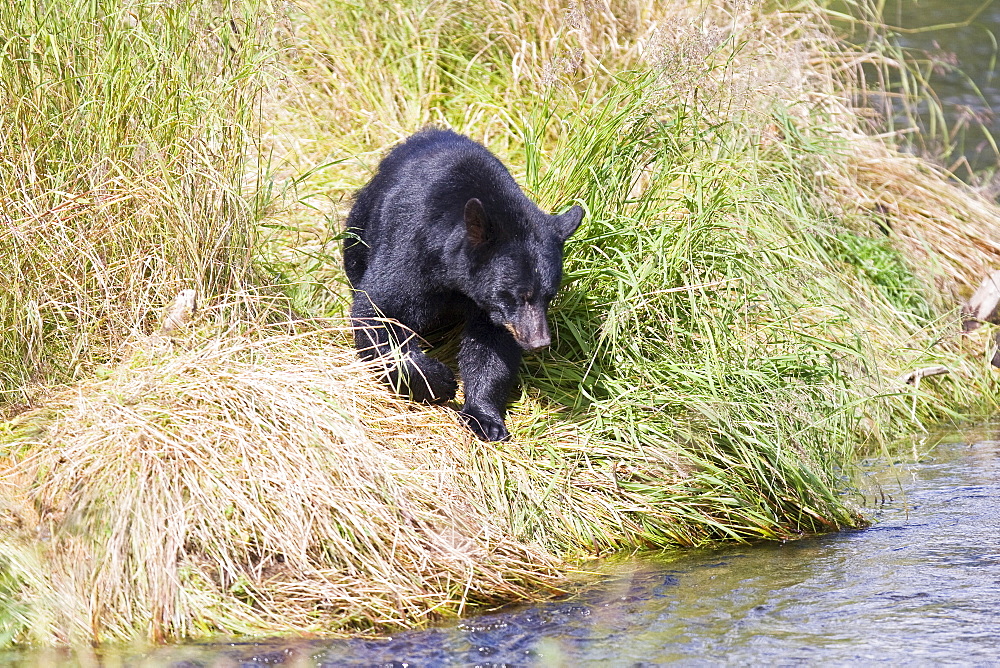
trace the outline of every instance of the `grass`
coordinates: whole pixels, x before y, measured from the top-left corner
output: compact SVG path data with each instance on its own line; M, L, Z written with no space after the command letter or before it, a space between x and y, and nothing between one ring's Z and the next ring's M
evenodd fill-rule
M38 382L63 382L88 375L94 366L118 358L117 346L157 320L149 306L165 304L179 289L192 288L214 295L260 292L265 285L252 258L261 201L247 194L247 178L258 178L250 157L260 136L259 98L268 73L262 67L271 17L251 2L221 5L224 22L207 3L105 3L68 1L55 3L27 1L0 11L0 29L5 37L0 54L0 79L5 101L0 116L4 138L0 140L0 256L4 257L0 279L0 398L7 402L26 402L26 387Z
M932 421L990 415L997 389L984 358L987 329L960 341L956 307L1000 249L994 205L871 134L850 102L853 54L835 42L821 7L714 6L703 11L682 2L558 4L549 0L379 3L99 3L62 1L1 8L0 90L16 93L1 111L0 312L0 451L0 638L8 643L76 643L285 632L334 633L393 630L488 605L558 593L566 575L586 557L642 547L695 546L718 540L788 539L867 523L849 494L854 458ZM588 217L568 246L564 287L551 312L554 346L526 362L510 416L514 441L497 445L474 441L448 408L418 406L392 398L354 356L344 318L346 298L337 237L353 191L365 182L385 148L429 122L448 125L488 144L545 209L584 204ZM193 324L169 336L154 333L171 296L196 287L205 306ZM952 371L911 386L900 379L910 370L942 364Z
M155 636L195 636L213 632L256 633L318 627L327 631L404 625L436 608L459 606L464 599L498 603L556 586L555 563L550 554L511 539L493 517L454 493L454 478L476 453L467 441L443 438L442 429L389 398L372 405L366 398L384 394L344 346L342 330L316 327L305 334L216 339L164 361L153 346L138 349L126 366L49 399L47 405L69 432L46 428L52 446L24 459L16 474L32 491L31 505L17 508L17 522L53 529L40 543L3 547L28 599L49 616L32 617L26 638L87 641L97 626L106 638L127 638L138 627L148 627ZM35 416L14 423L17 431L37 429ZM372 429L362 430L353 416L364 412Z

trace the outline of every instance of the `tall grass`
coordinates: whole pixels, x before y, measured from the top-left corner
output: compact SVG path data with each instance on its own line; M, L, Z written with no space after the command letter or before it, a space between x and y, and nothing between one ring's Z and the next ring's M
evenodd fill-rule
M74 379L115 356L118 345L156 320L149 306L164 303L181 288L192 287L207 295L233 294L258 288L260 281L252 264L261 204L252 197L259 174L252 160L260 133L259 98L269 74L271 18L260 3L27 1L0 8L0 218L0 401L23 401L29 384Z
M578 559L614 550L807 535L866 523L847 491L855 455L933 420L991 413L998 393L984 361L956 344L955 297L976 279L960 240L996 208L864 132L841 75L847 59L813 4L780 10L745 4L698 9L682 2L429 1L366 3L304 1L294 6L241 3L63 3L0 10L11 32L0 80L20 101L0 112L5 136L29 139L0 145L11 169L0 248L14 261L0 288L7 411L19 416L2 424L0 630L7 642L113 640L285 631L339 632L404 627L487 604L551 593ZM568 244L564 287L552 310L554 346L526 362L510 414L513 442L483 445L459 425L451 408L417 406L391 398L349 348L338 237L351 193L366 181L386 147L428 123L446 124L489 144L542 206L555 210L576 202L588 208L585 223ZM171 338L148 335L173 291L193 286L236 327L206 317ZM277 282L301 319L278 327L258 323L290 311L267 297ZM909 370L944 363L953 372L911 386L900 378ZM980 246L998 243L997 233L984 230Z

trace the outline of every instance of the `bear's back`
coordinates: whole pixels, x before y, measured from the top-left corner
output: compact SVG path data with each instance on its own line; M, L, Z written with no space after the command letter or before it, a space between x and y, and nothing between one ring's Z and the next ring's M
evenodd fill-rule
M472 198L480 199L488 212L511 225L527 217L537 209L526 197L501 161L480 144L451 130L428 128L417 133L392 149L381 162L375 177L358 193L355 208L358 213L347 222L371 246L392 235L393 229L418 227L428 231L430 227L451 228L459 224L466 202Z
M344 256L348 277L352 285L358 286L372 263L378 264L378 275L394 272L399 277L430 276L464 261L455 254L467 234L464 219L465 204L474 198L479 200L494 226L504 229L508 238L526 238L544 215L525 195L500 160L479 143L450 130L428 128L417 133L392 149L381 162L373 179L358 192L354 205L348 217Z
M430 197L441 196L491 198L495 193L508 198L511 185L517 191L515 196L521 195L506 167L486 148L465 136L450 130L435 128L427 128L415 134L389 152L382 162L374 181L384 181L383 186L403 185L409 197L424 195Z

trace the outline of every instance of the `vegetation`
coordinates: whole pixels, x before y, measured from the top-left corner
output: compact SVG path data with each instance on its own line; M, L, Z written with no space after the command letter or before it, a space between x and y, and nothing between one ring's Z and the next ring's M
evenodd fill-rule
M745 4L700 9L678 1L605 2L401 0L395 3L108 0L29 0L0 7L0 164L0 449L0 641L77 642L275 632L341 632L408 626L482 605L552 594L580 558L613 550L798 536L866 523L848 494L854 456L934 419L991 414L997 389L983 357L983 340L959 342L955 306L1000 251L995 208L929 165L872 137L850 102L850 66L865 57L840 51L820 8L807 2L779 10ZM386 147L428 123L446 124L489 145L544 208L584 204L588 217L568 247L565 287L554 306L552 351L528 360L511 411L512 443L486 445L471 438L448 408L418 406L392 398L351 351L337 237L353 191L365 182ZM156 332L163 307L184 288L197 288L205 306L186 330ZM910 370L941 363L953 372L911 386L899 378Z

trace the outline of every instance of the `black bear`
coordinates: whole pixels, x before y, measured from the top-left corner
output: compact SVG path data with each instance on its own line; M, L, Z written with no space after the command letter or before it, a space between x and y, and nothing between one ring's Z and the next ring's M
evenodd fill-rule
M353 289L352 320L357 348L364 359L383 361L386 379L397 392L422 402L445 403L454 398L457 387L454 373L441 361L425 355L416 336L464 319L458 363L464 386L465 404L459 413L470 429L483 440L496 441L510 437L504 423L507 399L516 378L523 350L536 350L551 343L546 311L561 282L563 244L582 221L583 211L578 205L559 215L547 215L526 197L503 164L484 147L463 135L430 127L412 136L386 154L372 180L359 190L347 219L344 255L346 274Z

